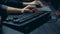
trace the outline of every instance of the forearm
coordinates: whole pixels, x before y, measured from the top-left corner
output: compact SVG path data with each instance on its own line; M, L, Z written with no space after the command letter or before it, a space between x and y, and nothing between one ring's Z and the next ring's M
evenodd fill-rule
M8 13L21 13L21 9L12 7L8 7L7 10Z
M36 5L35 1L31 1L33 2L23 2L24 5Z
M23 2L23 5L35 5L35 3L27 2Z
M21 13L21 9L17 8L10 7L5 5L2 5L1 7L2 9L7 11L7 13Z
M29 4L31 2L23 2L23 4Z

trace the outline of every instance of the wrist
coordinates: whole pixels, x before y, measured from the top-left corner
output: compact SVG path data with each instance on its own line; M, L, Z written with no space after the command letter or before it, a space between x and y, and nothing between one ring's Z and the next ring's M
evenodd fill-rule
M24 9L21 9L21 13L24 13Z

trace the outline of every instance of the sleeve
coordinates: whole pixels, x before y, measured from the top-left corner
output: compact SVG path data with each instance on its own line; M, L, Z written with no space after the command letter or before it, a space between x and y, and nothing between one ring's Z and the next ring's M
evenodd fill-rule
M6 13L7 8L8 6L0 4L0 15Z
M0 4L0 10L1 8L0 13L0 15L2 18L3 21L7 16L7 10L6 12L7 6Z
M1 3L0 5L0 17L1 15Z

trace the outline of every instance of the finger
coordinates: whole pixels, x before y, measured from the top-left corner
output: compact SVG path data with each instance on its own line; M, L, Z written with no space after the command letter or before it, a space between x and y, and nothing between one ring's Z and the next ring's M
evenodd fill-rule
M24 12L31 12L33 11L29 9L25 9Z

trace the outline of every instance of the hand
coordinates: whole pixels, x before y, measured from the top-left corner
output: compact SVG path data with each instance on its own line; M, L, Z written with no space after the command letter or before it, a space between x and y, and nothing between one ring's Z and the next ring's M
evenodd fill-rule
M25 9L24 12L31 12L33 11L29 9Z
M28 9L22 9L21 13L22 11L22 13L27 12L32 12L32 10Z
M33 9L37 6L33 5L29 5L24 8L22 9Z
M25 2L22 4L27 5L39 5L43 7L44 6L42 2L38 0L36 0L32 2Z

